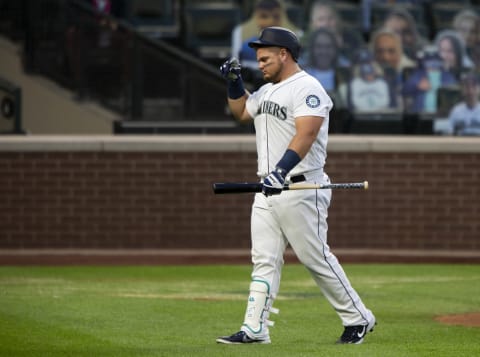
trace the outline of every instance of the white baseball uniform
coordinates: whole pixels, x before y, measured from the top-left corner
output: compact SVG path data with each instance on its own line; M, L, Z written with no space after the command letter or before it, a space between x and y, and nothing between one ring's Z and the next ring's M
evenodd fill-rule
M305 190L285 191L278 195L266 196L261 193L256 194L252 208L251 223L253 272L249 300L244 322L241 329L254 338L268 338L268 313L279 290L281 271L284 261L283 255L288 244L292 247L300 261L304 264L323 293L339 315L344 326L364 325L372 321L373 315L365 306L351 285L337 259L330 251L327 241L327 218L331 195L331 190ZM304 71L302 71L277 84L267 83L248 97L245 108L254 120L258 158L258 174L262 179L271 172L282 157L296 132L295 119L302 116L316 116L325 118L320 131L309 152L297 166L293 168L287 177L287 183L302 174L307 182L328 183L330 178L322 171L325 163L328 135L329 112L333 105L331 100L319 82Z

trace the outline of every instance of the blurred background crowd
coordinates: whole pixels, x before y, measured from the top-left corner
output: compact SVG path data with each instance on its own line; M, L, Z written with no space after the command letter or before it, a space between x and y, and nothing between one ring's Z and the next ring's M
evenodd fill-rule
M245 45L262 27L275 25L289 27L297 33L303 44L303 51L300 63L305 70L317 78L334 99L337 112L344 118L342 130L347 131L352 121L352 114L367 114L372 112L401 113L412 119L420 116L451 117L445 131L456 134L480 134L480 108L474 98L478 98L478 75L480 71L480 18L477 6L470 1L345 1L313 0L302 4L308 9L302 21L293 22L288 16L288 6L278 0L261 0L256 2L251 19L236 27L233 33L231 52L254 73L246 78L260 78L256 73L255 53ZM453 107L462 102L466 102L460 115L453 116Z
M333 98L335 105L330 130L335 133L370 132L422 134L480 135L480 105L478 101L480 86L480 1L469 0L457 1L303 0L218 1L214 0L64 0L12 1L0 0L0 33L22 44L24 68L28 72L46 75L73 91L75 101L96 100L124 116L116 132L126 132L125 122L182 121L207 126L206 122L224 122L226 115L222 83L216 72L218 67L227 57L234 56L241 60L243 78L251 91L264 83L257 68L254 51L245 44L257 36L262 28L269 26L284 26L296 32L302 42L301 67L318 79Z

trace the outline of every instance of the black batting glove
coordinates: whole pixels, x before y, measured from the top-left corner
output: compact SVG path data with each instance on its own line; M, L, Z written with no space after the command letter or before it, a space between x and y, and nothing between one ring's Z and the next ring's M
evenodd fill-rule
M227 81L228 98L236 100L244 96L246 92L245 91L241 74L241 66L238 60L234 56L232 58L226 61L220 66L220 70L222 75Z
M282 169L278 167L273 171L264 179L263 183L262 192L265 196L276 195L280 194L283 190L285 182L287 172Z
M220 67L220 71L223 77L229 81L234 81L234 82L241 78L241 66L238 60L234 57L232 57L224 62Z

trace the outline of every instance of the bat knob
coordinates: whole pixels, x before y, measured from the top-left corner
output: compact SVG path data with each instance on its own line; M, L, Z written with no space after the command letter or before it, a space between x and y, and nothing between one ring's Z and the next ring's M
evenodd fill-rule
M368 181L364 181L364 188L366 191L369 187Z

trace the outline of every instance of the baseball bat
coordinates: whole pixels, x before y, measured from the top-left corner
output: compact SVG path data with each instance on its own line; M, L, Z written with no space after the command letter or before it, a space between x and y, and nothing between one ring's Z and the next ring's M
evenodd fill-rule
M363 182L349 183L338 183L322 184L306 183L288 184L284 186L283 190L293 190L316 189L368 189L368 180ZM215 194L245 193L254 192L262 192L263 183L251 183L247 182L243 183L228 182L226 183L213 183L213 190Z

